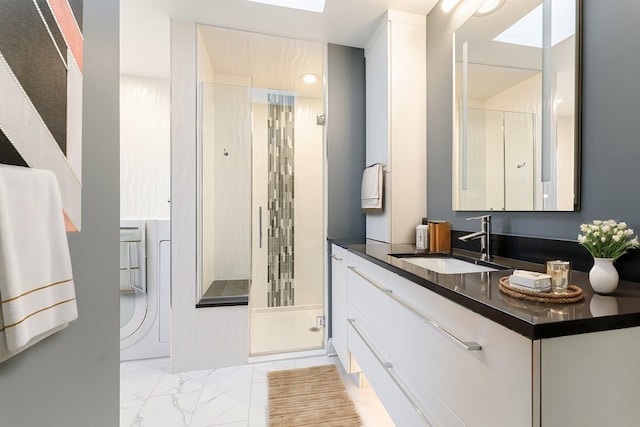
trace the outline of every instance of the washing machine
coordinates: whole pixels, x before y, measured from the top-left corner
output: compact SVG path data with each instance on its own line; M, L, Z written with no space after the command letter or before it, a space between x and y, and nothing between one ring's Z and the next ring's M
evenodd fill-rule
M170 330L170 220L150 219L148 220L121 220L120 229L120 337L121 361L163 357L169 356Z

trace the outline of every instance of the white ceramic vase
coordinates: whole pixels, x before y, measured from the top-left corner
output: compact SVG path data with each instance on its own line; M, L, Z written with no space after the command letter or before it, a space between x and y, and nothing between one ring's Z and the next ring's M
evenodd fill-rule
M618 272L613 264L614 258L594 258L594 264L589 273L589 281L594 291L600 294L609 294L615 291L618 285L619 279Z

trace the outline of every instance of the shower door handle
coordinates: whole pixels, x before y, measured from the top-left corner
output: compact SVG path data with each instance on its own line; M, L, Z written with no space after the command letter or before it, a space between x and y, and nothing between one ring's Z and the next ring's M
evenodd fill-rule
M263 237L262 222L262 206L259 206L259 247L261 250L262 246Z

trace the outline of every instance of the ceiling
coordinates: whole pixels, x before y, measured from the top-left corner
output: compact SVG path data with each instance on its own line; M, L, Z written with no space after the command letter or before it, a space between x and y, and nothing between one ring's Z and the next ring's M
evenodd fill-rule
M314 41L326 42L355 47L364 47L387 10L427 15L439 0L327 0L324 14L309 12L240 0L121 0L120 8L121 20L121 38L120 42L121 60L120 68L122 74L162 78L169 78L169 33L170 19L188 20L210 25Z
M251 87L295 92L300 97L323 98L323 83L321 79L313 83L304 83L299 76L310 72L321 78L323 74L324 43L265 35L253 32L239 31L210 26L199 25L198 34L202 41L201 45L206 52L198 51L198 61L209 61L210 69L215 75L199 76L199 79L221 83L239 83L237 78L243 76L249 78ZM244 85L249 83L244 79ZM203 66L200 70L208 69Z

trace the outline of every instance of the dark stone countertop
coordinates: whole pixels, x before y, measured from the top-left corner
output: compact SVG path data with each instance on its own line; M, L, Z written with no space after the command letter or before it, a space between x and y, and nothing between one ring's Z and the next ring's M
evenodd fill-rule
M511 259L495 257L492 262L512 268L487 273L445 274L437 273L407 262L405 258L389 255L398 254L420 256L432 256L410 245L395 245L360 239L330 239L330 242L342 247L388 270L398 274L442 296L533 340L631 327L640 326L640 283L621 281L615 292L605 296L594 293L589 283L588 273L572 270L571 275L571 284L579 286L583 290L585 298L580 302L569 304L540 303L517 299L502 294L499 290L499 281L501 277L510 275L515 268L544 272L546 266ZM477 253L454 249L453 256L472 257L477 258Z

